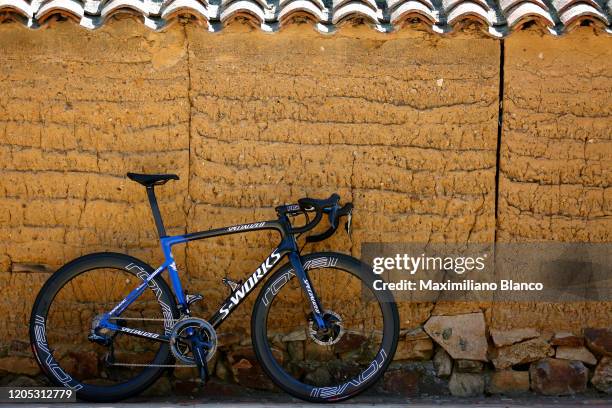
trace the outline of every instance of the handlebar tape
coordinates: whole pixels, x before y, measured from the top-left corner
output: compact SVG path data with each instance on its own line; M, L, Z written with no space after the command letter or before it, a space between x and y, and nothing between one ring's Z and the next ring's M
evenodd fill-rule
M353 207L353 203L346 203L343 207L339 209L335 208L329 213L330 226L327 230L320 234L313 235L306 237L306 242L319 242L324 240L332 236L336 231L339 225L339 220L341 216L345 216L351 213Z

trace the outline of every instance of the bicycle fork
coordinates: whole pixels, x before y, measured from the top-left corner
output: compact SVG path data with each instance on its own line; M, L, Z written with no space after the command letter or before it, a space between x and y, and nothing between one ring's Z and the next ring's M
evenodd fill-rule
M319 329L323 329L327 328L326 322L323 318L324 311L312 285L309 277L301 262L298 252L289 252L289 259L292 266L303 290L310 302L313 316L316 324Z

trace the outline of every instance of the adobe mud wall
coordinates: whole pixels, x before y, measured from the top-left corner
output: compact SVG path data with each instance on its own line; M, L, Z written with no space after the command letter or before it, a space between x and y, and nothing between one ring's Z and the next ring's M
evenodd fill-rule
M49 273L75 256L98 250L125 251L156 265L161 259L143 187L124 178L127 171L176 172L182 178L157 190L168 230L177 233L273 217L273 206L306 195L323 196L335 191L356 205L353 240L349 242L342 233L320 246L358 254L363 241L481 242L527 240L610 242L612 231L612 75L612 39L584 27L558 40L534 31L517 32L502 43L473 32L445 38L413 30L381 35L362 27L346 27L333 36L322 36L307 26L293 26L273 36L237 23L214 35L194 25L174 25L162 34L123 18L90 33L66 21L44 30L30 31L17 24L0 25L0 204L0 355L27 353L27 320L34 297ZM483 311L489 326L506 329L527 326L550 331L610 326L611 304L465 305L400 304L403 329L420 326L431 316ZM250 234L190 244L174 253L192 292L203 293L212 309L228 293L220 279L227 274L235 278L255 268L276 242L274 236ZM248 329L248 303L229 320L227 328Z
M612 50L610 37L597 36L585 28L560 39L520 32L505 41L503 105L500 153L496 238L498 242L553 241L576 242L610 242L612 235ZM493 305L491 326L504 327L536 327L578 331L585 326L612 326L612 304L581 303Z

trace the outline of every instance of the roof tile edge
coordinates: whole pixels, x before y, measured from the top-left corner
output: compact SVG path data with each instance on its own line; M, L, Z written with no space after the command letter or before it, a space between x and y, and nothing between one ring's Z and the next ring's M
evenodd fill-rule
M71 19L86 29L96 29L102 27L109 19L127 14L138 17L144 25L155 31L161 31L179 20L192 20L213 32L221 31L230 22L238 18L246 19L249 23L265 32L277 32L290 25L309 21L320 34L332 34L345 24L365 24L382 33L391 33L404 29L408 26L424 26L429 32L445 35L462 31L468 25L478 25L485 34L498 39L504 38L528 25L534 25L553 35L562 35L581 25L587 24L595 27L596 31L612 35L612 17L610 8L604 2L585 4L583 0L547 0L548 7L538 0L515 0L503 10L498 0L485 3L474 0L461 0L454 2L432 2L428 0L402 0L390 1L354 0L336 0L326 3L316 0L286 0L274 3L264 0L165 0L158 2L135 0L88 0L84 3L77 0L0 0L0 22L16 21L31 29L42 28L59 17ZM445 3L452 4L445 9Z

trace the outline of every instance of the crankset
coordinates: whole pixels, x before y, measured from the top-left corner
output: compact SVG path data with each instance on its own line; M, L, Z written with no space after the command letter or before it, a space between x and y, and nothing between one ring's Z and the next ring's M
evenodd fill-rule
M212 325L205 320L199 318L191 317L180 320L174 326L170 338L170 349L176 359L187 364L195 364L198 368L199 375L203 382L207 381L209 377L208 362L212 359L217 348L217 337L216 332Z

